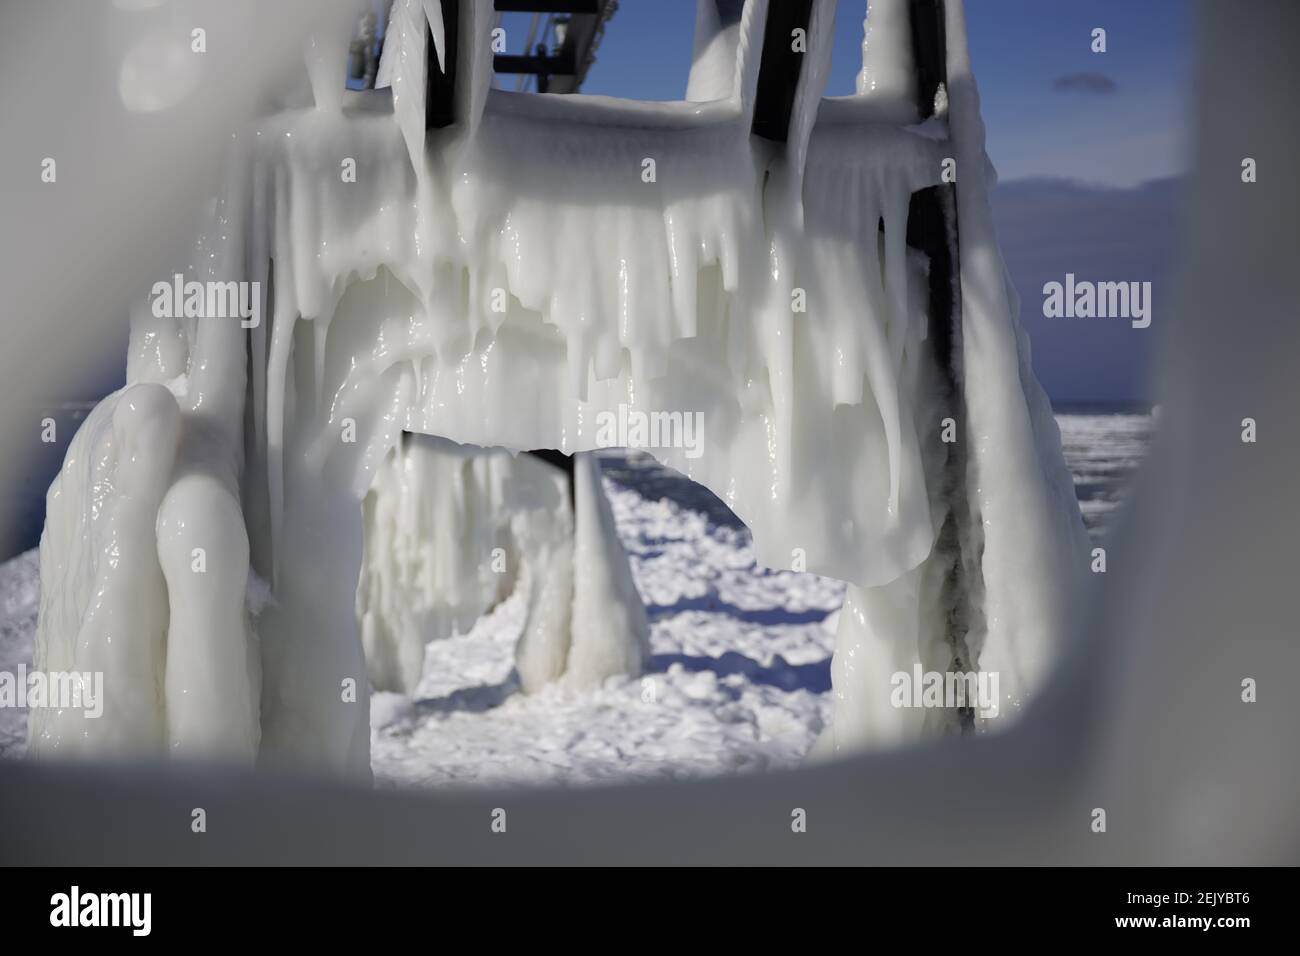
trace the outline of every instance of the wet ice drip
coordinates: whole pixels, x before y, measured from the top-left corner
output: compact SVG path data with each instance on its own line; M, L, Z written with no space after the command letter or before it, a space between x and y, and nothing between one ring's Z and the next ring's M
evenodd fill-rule
M316 107L275 114L236 135L226 185L181 272L195 279L260 281L266 318L252 331L229 319L157 320L144 305L133 316L127 387L104 400L77 435L49 498L38 653L47 668L104 669L111 706L95 726L69 713L32 719L33 752L180 752L368 772L367 679L404 687L412 674L405 623L360 642L355 614L383 606L362 574L363 499L406 431L484 447L592 450L602 411L701 413L702 448L650 448L657 458L716 492L751 528L759 561L773 568L799 567L851 582L833 668L836 720L823 745L830 751L906 740L924 731L922 715L889 707L889 676L916 663L951 659L954 633L933 588L957 560L973 615L961 637L977 665L1001 669L1010 712L1042 680L1086 544L1047 406L1032 374L988 218L982 134L957 3L949 5L951 127L898 122L898 84L882 80L847 103L820 99L830 55L831 4L816 2L788 143L772 144L750 135L766 2L752 0L727 30L704 15L692 90L706 102L640 103L585 96L531 96L491 90L491 2L461 8L455 126L424 130L427 21L438 3L397 0L379 75L388 92L317 97ZM561 639L520 648L521 669L544 679L634 671L638 603L610 549L594 461L580 458L572 565L606 597L540 600L539 617L572 615L563 667L557 663ZM961 242L961 407L950 408L927 337L927 260L905 245L909 196L939 182L943 158L956 155ZM941 422L956 416L970 454L961 492L971 504L959 554L935 550L952 497L942 478ZM905 3L875 0L871 16L896 26L871 34L872 76L898 78ZM489 584L471 581L447 604L450 621L491 599ZM254 621L244 593L250 569L273 586L270 600ZM479 513L447 543L451 548L490 533Z

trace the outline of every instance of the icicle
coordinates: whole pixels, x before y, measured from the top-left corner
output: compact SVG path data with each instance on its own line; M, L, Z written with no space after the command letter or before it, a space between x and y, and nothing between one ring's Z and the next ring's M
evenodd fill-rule
M737 56L740 35L740 14L742 5L725 0L727 21L722 21L718 0L697 0L697 7L691 67L685 97L687 101L702 102L732 98L736 94Z
M913 63L910 10L908 0L870 0L864 25L864 36L862 48L863 61L856 85L858 94L870 98L885 107L893 119L900 122L916 121L915 69Z
M439 68L442 72L446 73L446 47L445 24L443 14L443 0L422 0L426 17L430 29ZM459 2L459 0L448 0L448 2Z

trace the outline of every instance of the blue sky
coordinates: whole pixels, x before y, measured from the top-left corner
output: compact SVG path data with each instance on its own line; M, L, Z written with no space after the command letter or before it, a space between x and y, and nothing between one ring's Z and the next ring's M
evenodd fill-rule
M1187 85L1190 74L1189 0L975 0L967 4L972 61L981 91L990 154L1004 180L1049 176L1126 186L1184 171L1186 161ZM1055 89L1054 83L1059 77L1094 72L1114 82L1114 92L1103 94ZM1107 29L1107 53L1094 55L1090 49L1092 28Z
M967 11L972 59L982 91L990 154L1004 179L1051 176L1125 187L1182 171L1184 162L1189 3L1185 0L968 0ZM644 99L680 99L689 72L695 0L620 0L583 92ZM851 93L859 64L865 0L840 0L828 94ZM1113 83L1113 92L1061 91L1053 86L1060 77L1082 73L1099 74ZM512 53L522 48L529 15L509 15L505 23ZM1108 52L1094 55L1090 49L1092 28L1106 28Z

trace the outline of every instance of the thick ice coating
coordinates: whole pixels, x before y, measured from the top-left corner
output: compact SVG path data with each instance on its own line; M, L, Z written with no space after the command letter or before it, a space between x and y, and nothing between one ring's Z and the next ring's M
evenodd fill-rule
M563 473L536 458L499 449L483 450L421 435L407 436L381 465L363 504L365 540L356 609L371 685L378 690L414 693L422 675L427 642L469 631L474 621L518 588L525 596L526 618L515 656L522 688L528 693L563 677L572 689L587 689L616 674L636 675L648 653L648 624L599 482L598 464L585 453L578 458L571 508L569 482Z
M953 139L895 122L864 121L882 96L899 99L893 79L822 116L833 5L817 0L787 145L750 135L766 1L749 0L737 25L707 14L692 90L708 102L634 103L587 96L529 96L490 90L491 2L462 5L456 125L424 130L426 4L397 0L382 72L392 89L270 116L237 136L227 186L182 271L189 280L260 282L262 322L246 332L235 318L159 318L144 304L133 318L128 388L104 401L79 434L49 501L39 653L84 669L95 659L140 713L108 712L102 728L127 745L368 771L367 674L379 686L410 686L416 654L403 615L471 613L498 593L489 579L426 587L426 604L392 608L361 567L363 528L392 536L394 562L418 546L414 529L359 506L374 478L398 484L387 507L406 508L399 443L405 431L486 447L583 452L597 446L602 413L701 413L700 446L649 448L661 460L714 490L751 527L760 561L841 578L853 584L834 666L837 711L829 749L907 738L912 715L888 712L889 675L917 660L1001 669L1016 701L1043 675L1086 544L1049 414L1028 365L987 216L982 135L956 4L948 6ZM579 458L573 558L561 560L562 532L512 532L527 569L577 567L576 581L530 591L538 626L570 613L570 647L527 633L518 653L526 684L575 672L584 683L637 666L646 627L625 564L607 559L617 543L592 458ZM961 251L960 396L944 389L928 335L928 260L906 246L909 197L939 182L944 158L957 156ZM894 77L884 44L904 42L905 3L874 0L873 76ZM421 471L445 505L493 483L490 461L455 492L442 465ZM467 503L448 542L474 548L502 533ZM249 564L274 585L253 637L240 586ZM944 419L969 446L967 474L945 473ZM933 589L960 567L961 636ZM57 721L36 731L50 750L72 746ZM184 561L198 547L207 555L203 577ZM133 457L133 435L161 436ZM213 680L228 704L213 714ZM115 561L119 541L141 557ZM572 520L559 502L546 521Z

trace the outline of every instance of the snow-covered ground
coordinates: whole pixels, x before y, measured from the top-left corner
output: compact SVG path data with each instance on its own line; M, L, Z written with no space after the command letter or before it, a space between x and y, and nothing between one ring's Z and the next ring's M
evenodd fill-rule
M717 498L641 453L607 453L603 459L607 492L651 622L652 662L641 679L612 679L597 691L574 695L554 686L533 697L520 694L511 666L524 608L512 597L479 621L470 633L431 645L416 695L376 693L371 700L372 766L379 786L434 786L512 781L579 783L630 777L674 777L796 765L829 718L830 659L843 584L816 576L756 569L747 531ZM1151 418L1143 415L1058 415L1066 455L1089 531L1099 538L1150 438ZM30 551L0 566L0 671L30 663L39 594L37 552ZM0 756L17 757L25 751L25 711L0 707Z
M33 549L0 565L0 670L15 673L20 665L30 666L39 602L39 563L37 550ZM26 749L26 708L0 707L0 757L20 756Z

